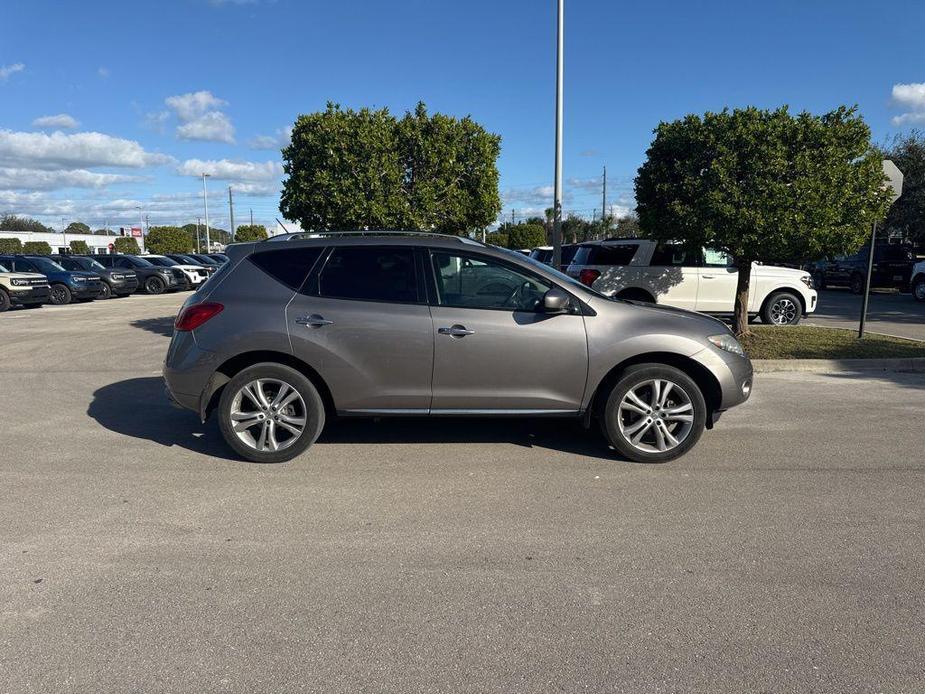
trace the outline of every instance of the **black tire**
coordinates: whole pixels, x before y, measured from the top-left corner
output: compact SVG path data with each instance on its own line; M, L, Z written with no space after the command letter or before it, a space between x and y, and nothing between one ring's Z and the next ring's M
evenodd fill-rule
M817 271L813 273L813 280L815 289L819 290L826 288L826 282L825 275L822 271Z
M784 326L789 325L797 325L800 321L803 311L801 301L795 293L787 291L779 291L772 294L765 302L761 312L761 320L766 325Z
M113 294L112 289L108 283L104 281L105 282L101 282L101 289L97 299L108 299L112 298Z
M275 463L288 461L298 456L310 447L320 435L325 423L324 403L317 389L305 375L290 367L276 363L266 362L256 364L241 371L228 382L223 389L217 410L220 430L227 444L240 456L251 461L261 463ZM281 382L298 392L303 403L293 403L294 410L288 414L304 418L304 426L300 434L282 450L274 451L260 450L242 441L234 430L232 410L239 392L246 386L257 379L265 379ZM283 416L282 412L272 413L269 407L260 412L251 403L247 409L254 409L254 414L262 420ZM260 431L260 423L252 426ZM256 443L256 436L251 435L251 440ZM289 434L281 429L280 433ZM272 396L272 391L266 391Z
M925 277L919 277L914 280L911 286L911 292L914 299L920 302L925 302Z
M62 284L52 284L50 289L49 302L55 305L65 305L71 303L72 299L72 295L71 292L67 286Z
M10 309L11 305L11 301L9 296L4 289L0 288L0 313L4 312Z
M849 288L852 293L858 295L863 294L865 286L864 276L859 273L851 275L849 282Z
M613 387L606 402L601 421L603 432L613 447L624 457L636 462L649 463L662 463L681 457L696 444L703 432L708 410L699 386L684 372L674 367L656 363L646 363L628 367ZM682 407L689 403L691 420L685 423L663 420L661 414L657 414L655 426L644 426L644 432L639 444L646 448L657 443L656 430L658 426L667 427L672 435L683 433L684 438L677 445L667 450L645 450L631 440L632 427L641 424L643 418L651 417L652 411L647 415L621 411L621 403L631 390L646 389L648 382L655 381L671 381L673 387L668 390L666 404L673 408L672 392ZM639 417L629 422L627 417ZM689 423L690 429L684 430Z
M158 295L163 293L167 287L166 283L161 277L152 276L147 279L144 285L146 293L153 295Z

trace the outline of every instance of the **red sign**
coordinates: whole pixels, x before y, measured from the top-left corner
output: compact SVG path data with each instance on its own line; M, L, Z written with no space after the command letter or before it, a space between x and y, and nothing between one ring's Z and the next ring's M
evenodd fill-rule
M141 227L137 227L133 226L132 228L131 226L131 233L132 237L134 237L138 238L142 237L142 231Z
M115 244L111 243L108 245L108 249L111 251L115 250L114 249L114 245Z

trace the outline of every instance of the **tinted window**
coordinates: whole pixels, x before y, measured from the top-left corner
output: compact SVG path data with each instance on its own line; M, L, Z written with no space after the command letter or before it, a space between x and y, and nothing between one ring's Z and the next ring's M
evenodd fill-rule
M638 250L638 244L620 244L618 245L592 245L579 247L572 262L579 265L626 265L630 263Z
M680 244L668 243L658 243L653 254L650 264L652 266L694 266L698 264L696 254Z
M10 271L6 266L1 263L0 264L0 272L10 272Z
M412 248L344 247L334 249L319 276L319 294L325 297L396 302L416 302L420 300L414 262L414 254Z
M481 308L534 311L551 285L532 276L486 258L479 258L434 251L432 260L437 289L438 301L440 305L468 308Z
M101 256L98 258L98 262L99 262L106 267L113 267L113 258L108 256Z
M571 263L576 254L579 247L576 245L572 245L568 246L563 246L561 249L561 255L562 265L567 265Z
M267 251L254 254L250 256L249 260L262 270L278 281L296 291L302 284L322 251L321 246L312 248L285 249Z
M166 257L148 257L144 259L156 266L167 267L173 267L179 264L174 260Z
M45 274L49 273L60 272L64 270L62 266L55 262L47 258L30 258L29 261L32 267L38 268L38 272Z
M120 266L125 267L132 267L136 268L147 267L154 267L152 263L149 262L145 259L132 256L127 256L121 259Z

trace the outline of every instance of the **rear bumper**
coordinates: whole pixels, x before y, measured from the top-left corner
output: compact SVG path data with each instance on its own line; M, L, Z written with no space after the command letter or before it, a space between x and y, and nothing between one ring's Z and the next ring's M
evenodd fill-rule
M180 332L173 335L163 366L163 376L170 401L181 407L201 414L201 400L208 389L217 365L217 356L215 352L199 349L189 332Z
M11 287L8 291L12 305L30 305L46 303L49 301L49 285L22 288L21 291Z

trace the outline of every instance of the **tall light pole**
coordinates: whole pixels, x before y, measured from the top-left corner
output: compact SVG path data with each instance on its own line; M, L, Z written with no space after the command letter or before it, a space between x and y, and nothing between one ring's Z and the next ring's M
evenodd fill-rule
M139 227L141 235L141 250L144 254L145 250L144 227L144 217L141 206L136 206L136 210L138 210L140 217L140 227Z
M208 202L206 182L206 178L210 176L210 174L203 172L202 177L204 201L206 244L206 253L211 252L210 235L208 208Z
M553 229L553 267L559 269L561 265L562 217L562 140L563 118L563 92L564 32L564 0L557 0L557 40L556 91L555 140L554 212Z

